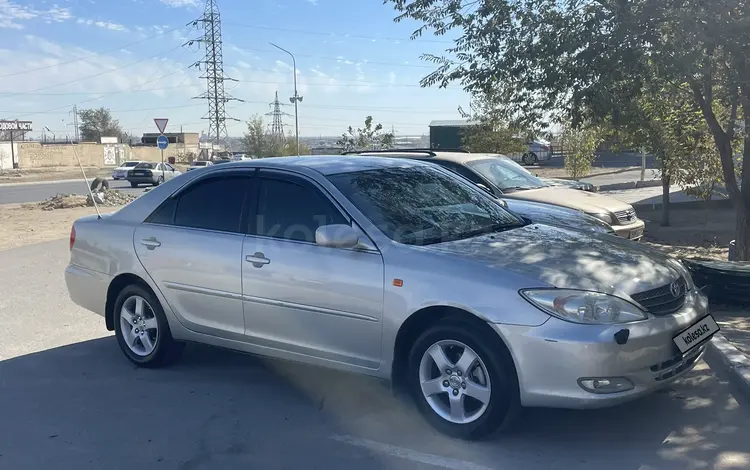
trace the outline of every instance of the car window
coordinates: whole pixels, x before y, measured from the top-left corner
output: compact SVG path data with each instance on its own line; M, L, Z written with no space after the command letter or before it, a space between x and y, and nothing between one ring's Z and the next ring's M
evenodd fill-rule
M468 179L470 181L475 184L485 184L484 180L479 176L471 170L467 168L462 165L452 162L437 160L432 160L430 161L441 166Z
M430 166L418 166L359 171L328 176L329 180L374 224L389 238L405 244L424 245L460 239L522 226L526 223L499 205L483 191L464 180L450 176Z
M174 171L174 167L173 167L169 164L164 164L166 168L167 171Z
M262 178L260 182L258 208L254 233L259 235L290 240L308 242L315 242L315 233L318 227L331 224L347 224L347 220L333 204L314 186L302 180L293 180L269 178Z
M503 191L525 190L549 186L549 185L520 166L516 163L506 158L490 158L488 159L473 161L468 164L472 169L487 179Z
M177 226L212 230L228 232L240 232L240 223L246 192L252 181L251 176L237 175L206 179L197 182L178 195L172 224ZM153 223L169 223L170 205L168 201L161 209L165 211L165 215L156 214L148 220Z
M154 169L156 168L156 164L147 162L143 162L136 165L135 168L140 169Z
M134 167L138 165L140 163L138 162L126 162L121 166L126 167Z

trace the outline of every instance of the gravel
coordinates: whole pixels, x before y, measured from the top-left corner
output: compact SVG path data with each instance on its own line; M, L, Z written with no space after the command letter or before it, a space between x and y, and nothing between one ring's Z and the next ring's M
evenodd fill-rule
M68 208L94 206L91 195L67 194L59 194L49 198L44 201L29 206L45 210L66 209ZM108 207L112 207L125 205L137 198L137 195L124 193L117 190L105 190L103 191L94 193L94 197L98 205Z

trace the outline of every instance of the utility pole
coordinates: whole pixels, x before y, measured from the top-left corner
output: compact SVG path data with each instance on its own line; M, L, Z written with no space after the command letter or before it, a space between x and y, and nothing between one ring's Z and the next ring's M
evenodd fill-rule
M225 93L224 81L238 81L226 76L223 69L223 58L221 24L221 19L216 0L207 0L203 16L188 24L190 26L198 27L203 29L203 37L188 41L184 46L190 46L196 43L205 45L205 56L203 60L196 62L191 66L204 71L200 78L206 80L207 86L207 92L193 98L208 101L208 114L202 118L209 120L209 131L208 136L210 141L217 145L226 141L228 136L226 126L226 120L240 121L226 116L226 103L230 101L244 101L233 97Z
M299 135L298 112L298 103L303 101L303 97L298 95L297 86L297 77L296 60L294 55L290 52L273 43L269 43L274 47L288 54L292 58L293 64L293 73L294 95L293 97L290 97L290 102L294 103L295 111L295 123L296 145L297 155L298 157L300 152L299 147Z
M78 112L76 104L75 106L74 104L72 112L73 116L74 134L75 142L79 142L79 131Z

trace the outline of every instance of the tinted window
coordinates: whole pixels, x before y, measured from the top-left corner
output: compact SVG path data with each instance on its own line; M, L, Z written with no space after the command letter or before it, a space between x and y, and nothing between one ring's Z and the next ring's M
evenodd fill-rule
M126 162L121 166L126 167L134 167L138 165L138 162Z
M255 232L260 235L297 241L314 242L317 228L324 225L333 224L347 224L346 220L342 215L318 189L305 182L294 182L276 179L261 179L259 197L259 204Z
M174 225L186 227L232 232L240 232L240 222L246 191L252 181L250 176L226 176L200 181L179 195L174 221Z
M156 168L156 164L152 163L144 162L136 165L135 168L142 169L154 169Z
M328 179L384 233L393 240L408 244L422 245L460 239L521 226L524 222L498 204L480 189L463 180L446 174L434 168L426 166L396 168L386 168L331 175Z
M485 184L483 180L475 173L462 165L452 162L432 160L432 162L441 166L466 178L473 183L478 184Z

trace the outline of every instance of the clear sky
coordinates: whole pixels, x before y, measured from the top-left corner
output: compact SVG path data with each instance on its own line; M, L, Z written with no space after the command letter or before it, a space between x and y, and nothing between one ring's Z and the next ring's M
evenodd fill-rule
M458 106L468 109L468 95L458 86L442 89L420 89L418 80L434 68L418 58L423 53L440 53L452 44L449 38L429 35L417 40L408 39L415 23L394 23L395 9L379 0L218 0L223 26L225 73L239 82L227 82L226 90L246 103L229 103L227 114L244 122L228 123L229 135L240 136L250 115L267 112L277 90L284 104L293 93L291 59L268 44L273 42L297 55L298 93L304 97L299 110L301 136L340 135L348 125L361 125L366 114L402 135L426 133L431 119L459 119ZM135 134L155 131L153 117L169 117L168 131L205 131L207 102L190 99L206 89L199 70L189 67L205 55L201 46L181 47L187 40L200 37L201 32L185 25L203 14L204 0L0 0L0 117L33 120L35 132L46 126L58 136L72 133L72 108L109 107L124 129ZM293 131L294 117L286 116L289 131ZM293 115L293 106L285 106L285 111Z

